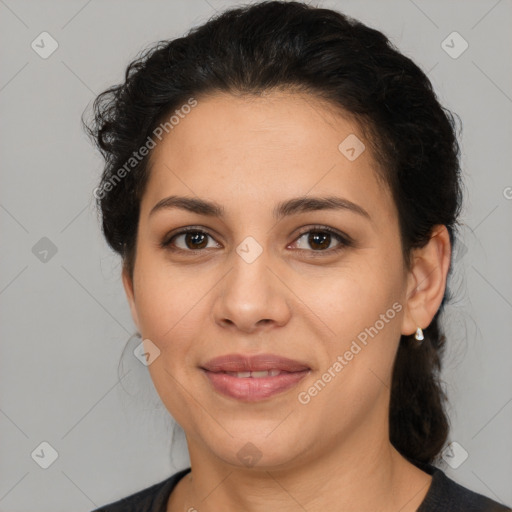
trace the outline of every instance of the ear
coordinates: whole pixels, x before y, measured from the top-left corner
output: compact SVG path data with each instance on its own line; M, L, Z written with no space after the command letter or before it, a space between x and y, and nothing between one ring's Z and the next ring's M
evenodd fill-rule
M128 271L125 267L123 267L122 276L122 280L124 288L130 308L131 312L132 318L136 326L138 331L140 332L139 321L135 301L135 295L134 291L133 280Z
M434 226L430 240L424 247L413 250L411 267L408 273L407 295L401 331L403 335L412 335L418 327L425 329L430 323L440 307L445 291L451 256L451 245L448 231L445 225Z

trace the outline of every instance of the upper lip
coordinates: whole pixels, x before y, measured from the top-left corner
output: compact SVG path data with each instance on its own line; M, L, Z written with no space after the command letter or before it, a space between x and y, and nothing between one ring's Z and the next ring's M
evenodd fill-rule
M276 369L281 371L292 372L298 372L311 369L306 364L287 358L271 354L246 355L236 354L229 354L217 357L210 360L200 367L211 372L233 372L256 371L263 371Z

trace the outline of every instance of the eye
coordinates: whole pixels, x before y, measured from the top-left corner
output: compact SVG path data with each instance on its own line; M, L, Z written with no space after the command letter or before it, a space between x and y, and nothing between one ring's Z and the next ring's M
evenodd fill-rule
M313 253L336 253L346 248L354 245L353 240L348 236L325 226L315 226L307 231L303 231L292 245L299 243L304 239L303 243L308 244L313 250L298 246L298 250ZM188 227L174 234L165 238L161 243L161 247L173 251L179 252L200 253L209 248L219 248L219 244L215 242L213 246L208 246L209 239L214 240L212 236L206 232L196 227ZM336 246L330 247L333 241L339 242ZM320 254L314 254L314 256L320 256Z
M325 226L315 226L314 228L302 233L296 241L295 244L299 243L302 239L304 244L309 244L313 251L299 247L299 250L305 250L309 252L324 253L336 253L348 247L353 246L353 242L351 238ZM337 241L338 245L331 247L332 241Z
M206 232L195 227L191 227L182 230L174 235L163 240L160 247L176 251L190 252L194 253L208 248L208 238L214 239Z

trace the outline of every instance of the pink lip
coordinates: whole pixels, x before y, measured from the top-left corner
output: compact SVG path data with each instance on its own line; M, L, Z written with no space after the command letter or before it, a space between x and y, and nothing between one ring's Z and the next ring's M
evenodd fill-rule
M290 359L269 354L261 354L253 356L246 356L235 354L230 354L225 356L217 357L200 366L216 391L226 396L240 400L251 402L265 399L289 389L293 387L310 372L310 368L305 364ZM225 372L231 372L268 371L271 370L280 370L280 374L275 376L259 377L238 377Z
M262 371L276 369L288 372L297 372L311 369L308 365L294 360L270 354L260 354L251 356L247 356L236 354L230 354L217 357L200 366L204 369L211 372L232 372L255 371Z

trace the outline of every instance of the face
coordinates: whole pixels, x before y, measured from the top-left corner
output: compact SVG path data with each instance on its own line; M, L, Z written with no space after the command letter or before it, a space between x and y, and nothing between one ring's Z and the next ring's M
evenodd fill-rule
M356 440L387 438L387 409L393 362L403 326L408 277L402 258L397 211L388 189L379 179L370 146L357 125L309 96L278 92L251 99L220 94L204 98L162 139L152 153L149 181L141 203L133 281L125 274L124 282L135 321L149 352L160 353L148 367L155 387L167 409L185 431L191 455L196 451L240 467L247 463L246 455L258 458L258 465L276 469ZM211 359L232 354L245 357L262 355L268 366L236 366L234 362L209 366ZM280 368L280 374L229 374L224 372ZM294 360L297 367L288 366L268 355ZM197 203L172 201L170 197L194 199ZM357 157L362 148L354 136L367 148Z

